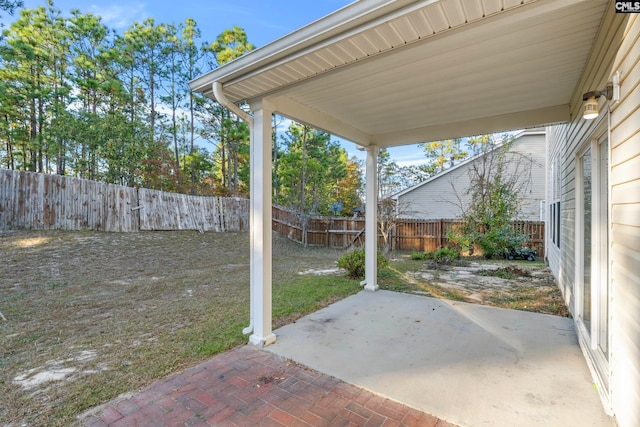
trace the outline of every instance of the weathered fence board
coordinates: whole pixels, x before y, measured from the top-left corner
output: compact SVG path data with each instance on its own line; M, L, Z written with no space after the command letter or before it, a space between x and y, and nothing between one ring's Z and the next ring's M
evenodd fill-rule
M406 219L396 223L392 238L392 248L397 249L419 251L434 251L447 245L448 241L448 234L456 225L460 225L461 221L442 219L429 221Z
M132 232L145 230L247 231L249 227L249 203L247 199L235 198L201 197L120 186L62 176L0 169L0 228L90 230L116 232Z
M313 217L305 218L288 210L275 206L272 210L273 222L273 230L280 233L297 242L318 246L326 246L336 248L345 248L364 245L364 238L365 218ZM390 236L391 249L395 250L418 251L434 251L448 244L448 234L454 227L463 225L461 221L445 219L435 220L403 219L398 220ZM529 246L536 249L538 254L544 254L544 222L524 221L513 222L513 227L528 235L530 239ZM379 246L384 243L382 238L379 234L378 239Z
M220 220L221 231L240 230L248 230L250 225L249 220L249 216L250 208L248 199L234 198L218 198L218 204L219 206L218 213Z
M165 192L140 188L139 193L140 230L193 230L222 232L229 231L248 230L249 222L249 208L247 199L237 198L226 198L204 197Z
M99 230L104 231L137 231L138 220L131 221L136 214L125 212L133 199L137 199L136 189L61 176L4 170L0 170L0 228L37 229Z

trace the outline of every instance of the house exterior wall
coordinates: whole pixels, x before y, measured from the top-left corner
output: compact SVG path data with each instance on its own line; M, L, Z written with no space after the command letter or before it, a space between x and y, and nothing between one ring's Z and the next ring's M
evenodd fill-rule
M617 32L624 32L624 38L615 58L613 70L623 70L621 85L622 100L611 114L611 198L612 243L611 250L612 310L614 314L611 325L613 354L613 404L620 426L640 426L640 62L640 16L636 14L630 18L627 26L623 26Z
M572 313L575 303L574 299L575 265L574 251L575 243L575 194L574 190L575 182L575 158L576 148L569 150L565 146L568 136L569 125L559 125L547 128L548 147L547 152L547 177L546 242L547 258L550 268L555 276L562 291L566 303ZM561 250L565 248L570 248L561 255Z
M608 255L609 283L609 337L610 407L620 427L640 426L640 61L640 15L615 14L612 1L603 19L598 38L572 103L572 120L569 124L548 128L548 146L547 205L560 201L560 233L557 245L551 242L552 227L547 227L547 256L549 264L572 311L576 308L575 301L577 274L579 263L574 254L576 246L576 215L580 209L576 202L576 188L580 188L578 181L577 162L579 151L603 129L609 134L609 223L602 226L609 227ZM587 121L581 118L581 94L605 86L617 70L621 72L621 100L606 108L601 101L601 113L597 120ZM547 221L551 221L551 211L547 208ZM585 353L589 362L589 349Z
M462 208L468 206L470 202L470 198L466 193L470 181L471 163L467 161L438 175L402 193L398 197L399 216L405 218L434 219L456 219L462 217ZM529 181L523 194L521 194L522 201L521 220L540 221L540 203L545 200L545 133L537 130L524 133L515 140L507 157L514 164L520 161L520 170L525 170L528 175L522 178Z
M433 178L426 184L418 187L413 190L398 197L398 212L400 217L407 218L432 219L452 219L461 217L461 210L458 203L468 204L469 198L465 196L461 183L468 183L469 177L469 167L459 167L441 175Z

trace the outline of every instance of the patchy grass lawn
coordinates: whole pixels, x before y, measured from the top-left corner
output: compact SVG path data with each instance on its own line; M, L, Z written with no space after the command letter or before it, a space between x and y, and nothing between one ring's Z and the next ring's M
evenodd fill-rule
M246 342L241 330L249 323L249 233L152 232L126 233L0 231L0 311L8 320L0 322L0 426L66 426L75 424L76 416L123 393L137 390L163 377L198 363L214 354ZM435 268L423 260L411 260L408 254L394 254L389 267L378 274L381 288L444 298L566 316L566 310L553 279L543 264L522 262L487 263L475 260L463 267L454 265ZM274 234L273 285L274 329L361 289L357 281L331 273L343 251L323 248L306 248ZM530 276L521 276L508 264L529 270Z
M383 289L420 294L435 297L512 309L522 310L567 317L570 316L560 291L549 269L544 263L524 261L488 260L481 258L465 258L448 265L440 265L428 260L412 259L411 254L393 253L389 268L379 273L379 284Z
M74 424L76 416L125 392L134 391L156 380L195 364L214 354L246 342L241 330L249 323L249 233L152 232L126 233L0 231L0 311L8 320L0 323L0 426L66 426ZM336 261L343 252L321 248L305 248L274 235L274 327L279 326L360 290L357 281L333 275L297 274L305 270L335 268Z

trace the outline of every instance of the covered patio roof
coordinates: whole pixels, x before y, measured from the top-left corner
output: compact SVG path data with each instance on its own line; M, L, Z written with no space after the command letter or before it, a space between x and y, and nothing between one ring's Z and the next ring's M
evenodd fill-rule
M578 92L608 0L359 0L274 42L251 52L190 82L191 89L216 99L249 123L251 131L251 273L251 321L245 331L254 345L265 346L277 341L271 326L272 296L271 201L272 187L272 141L271 114L277 113L352 141L367 149L366 163L365 290L377 291L377 155L379 148L570 121L571 107L583 97ZM253 116L236 106L241 102L249 103Z
M272 43L251 52L192 81L191 88L213 98L213 82L221 85L223 96L233 103L268 100L278 113L352 141L362 146L386 147L563 122L570 120L570 105L582 100L576 89L596 38L607 0L359 0Z

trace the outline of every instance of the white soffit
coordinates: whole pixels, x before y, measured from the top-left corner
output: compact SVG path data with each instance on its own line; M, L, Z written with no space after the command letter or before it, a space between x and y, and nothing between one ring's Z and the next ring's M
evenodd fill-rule
M280 113L365 145L389 146L531 126L568 120L571 98L589 55L607 4L607 0L482 0L398 1L362 0L191 82L192 88L209 96L211 81L220 81L228 98L234 102L258 100L265 97L273 101Z

